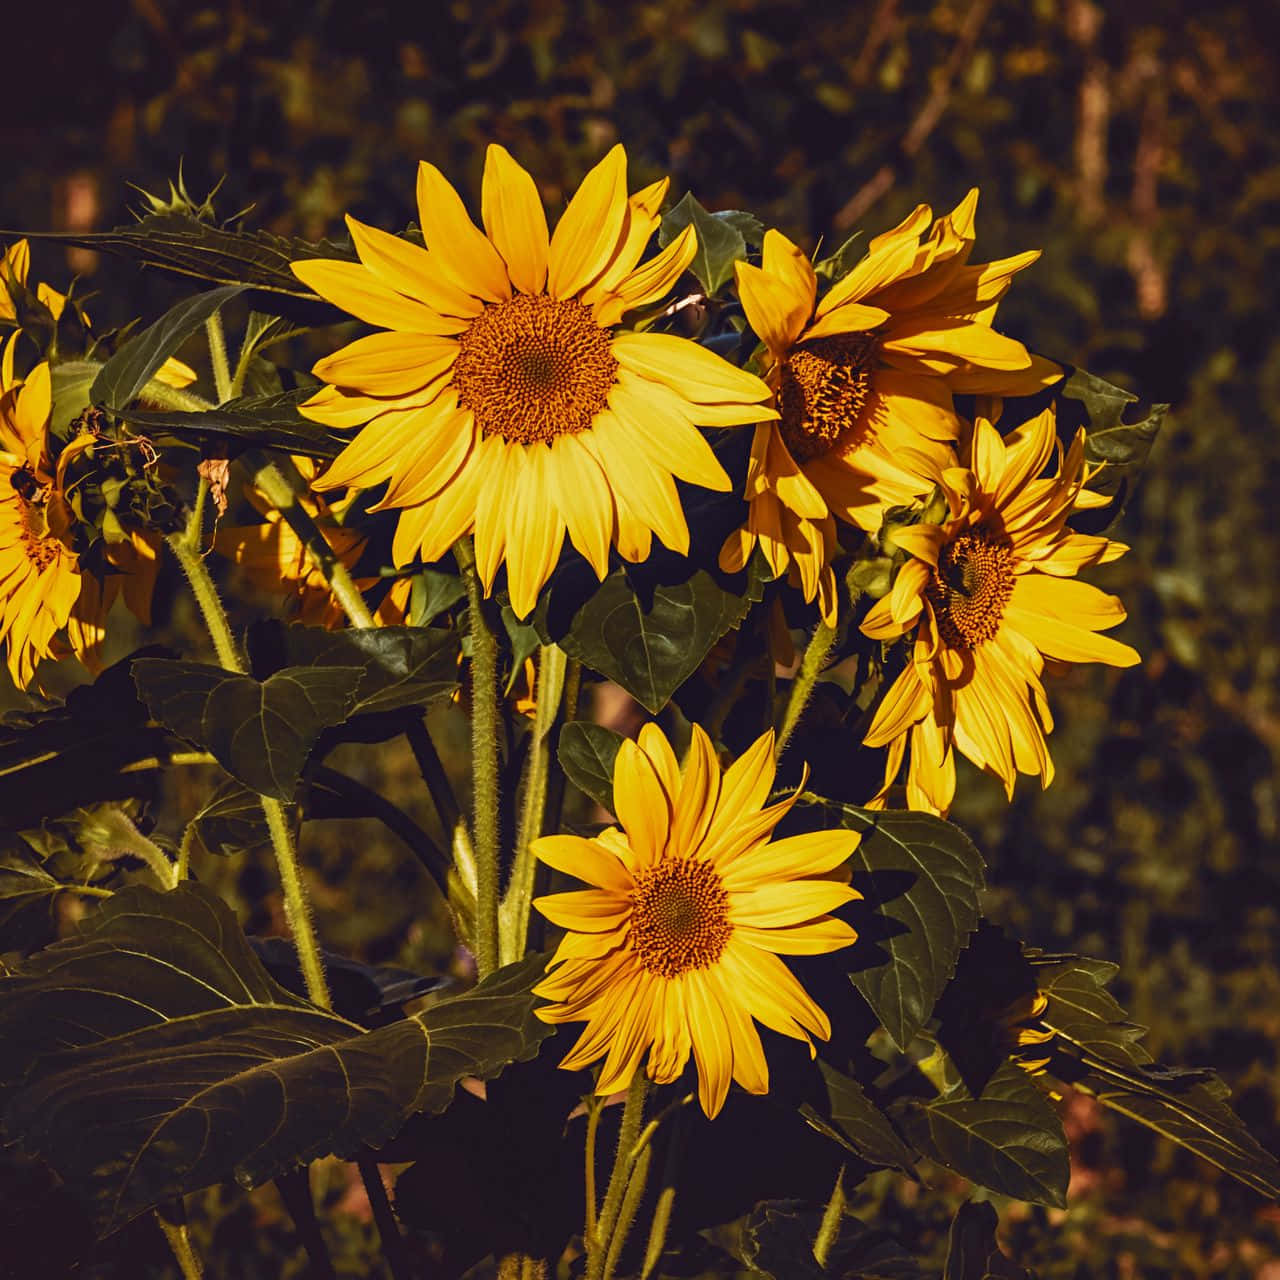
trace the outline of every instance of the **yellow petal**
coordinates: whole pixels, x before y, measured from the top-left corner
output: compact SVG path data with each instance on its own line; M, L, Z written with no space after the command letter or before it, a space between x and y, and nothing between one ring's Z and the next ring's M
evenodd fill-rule
M510 297L510 280L502 255L472 221L459 194L435 166L424 161L419 164L417 191L419 217L425 243L438 263L440 271L458 287L477 297L490 302L503 301Z
M623 497L630 512L656 533L666 546L682 555L688 554L689 532L678 493L670 473L651 462L644 451L637 449L615 414L606 410L598 414L589 433L583 433L583 442L593 452L616 495Z
M860 840L859 834L850 830L835 829L796 835L772 842L744 855L725 868L723 875L724 886L732 892L765 887L769 882L793 880L801 876L825 874L850 859Z
M606 576L614 528L613 507L608 481L596 460L576 436L565 435L556 438L552 443L550 464L547 473L551 496L563 519L573 545L587 560L601 580Z
M490 144L487 150L482 189L482 217L488 235L504 259L512 283L525 294L541 293L546 281L549 250L549 232L544 208L534 181L529 173L499 144Z
M480 313L481 305L474 297L445 278L439 266L439 260L422 247L363 223L347 214L346 221L357 253L374 277L388 288L422 302L441 316L442 326L448 324L448 331L460 332L465 324L449 324L443 317L471 319Z
M678 796L681 786L679 765L669 742L657 724L649 722L642 727L638 736L638 745L649 759L666 794L673 799Z
M651 762L635 743L629 740L622 744L615 761L613 784L614 811L627 835L640 867L645 866L661 857L666 847L671 818L670 803Z
M765 929L735 923L734 938L760 950L782 955L809 955L826 954L853 944L857 939L857 932L847 923L832 916L783 928Z
M408 458L393 461L394 469L388 489L380 501L368 509L372 513L386 509L411 506L432 498L458 473L478 441L478 433L472 413L457 408L455 394L448 392L435 403L433 416L423 420L418 437Z
M447 372L457 358L458 343L451 338L405 333L377 333L360 338L317 362L312 368L315 376L327 382L378 396L404 396L426 386Z
M772 393L766 384L755 376L731 364L701 345L676 335L647 333L617 333L613 339L610 349L623 368L644 378L650 378L670 387L686 399L697 403L714 404L727 402L752 403L770 400Z
M648 262L634 270L621 280L612 292L613 304L603 300L597 307L597 320L603 325L616 323L627 311L646 306L665 297L688 267L697 250L696 232L690 225Z
M734 892L730 898L728 917L734 923L766 928L797 924L825 914L860 896L852 887L827 880L793 880L788 882L768 884L760 888Z
M739 260L734 265L738 291L750 328L765 344L776 361L782 359L798 340L812 312L812 298L790 278L773 275L758 267Z
M714 747L705 731L695 723L692 727L691 741L682 772L680 787L675 799L670 839L671 849L690 856L698 850L712 820L720 786L721 772Z
M597 888L625 896L634 888L634 881L622 862L596 841L572 835L554 835L539 838L531 843L531 850L539 860L564 873L584 881Z
M542 443L529 446L512 446L523 452L522 464L516 472L516 485L508 492L506 555L511 606L517 618L523 620L531 612L561 553L566 525L552 498L552 487L546 471L551 459L550 450Z
M628 205L626 187L626 154L621 144L617 144L587 174L559 221L550 242L548 292L556 299L571 298L584 289L609 266L625 230Z
M374 326L412 333L446 335L456 334L463 327L456 318L442 316L430 307L406 297L381 282L363 264L321 259L291 262L290 269L305 285L334 306Z
M533 905L555 925L578 932L598 932L616 927L630 909L630 903L620 895L596 889L589 889L541 897L534 900Z
M684 985L686 1006L689 1018L693 1052L698 1070L698 1090L700 1105L708 1118L714 1118L722 1108L733 1076L732 1038L725 1012L719 1000L711 994L700 970L687 974Z
M684 414L672 407L673 401L657 396L648 398L637 379L623 378L610 389L608 403L622 426L655 465L668 471L682 480L721 492L730 491L731 481L706 440Z

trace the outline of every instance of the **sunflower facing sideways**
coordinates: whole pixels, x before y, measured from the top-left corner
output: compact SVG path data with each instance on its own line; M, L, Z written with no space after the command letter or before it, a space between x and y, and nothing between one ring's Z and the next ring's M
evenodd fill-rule
M420 164L416 196L425 248L347 218L360 263L312 259L291 264L298 277L323 298L384 331L360 338L315 365L314 373L328 384L300 408L307 417L335 428L363 427L318 483L322 487L389 485L379 507L403 508L392 550L396 566L439 559L457 539L474 530L477 566L487 592L505 559L513 610L527 617L560 554L565 534L603 579L611 545L632 562L648 557L653 533L678 553L688 551L689 531L673 478L727 492L731 483L698 428L743 425L773 414L759 405L771 394L762 381L682 336L618 329L624 313L664 298L694 256L697 239L689 227L643 266L639 260L658 223L666 179L627 195L625 151L616 145L587 175L551 234L534 180L501 146L489 146L480 203L485 231L473 224L459 195L434 165Z
M931 208L921 204L898 227L871 240L865 257L818 299L818 277L805 254L777 229L765 233L762 266L735 263L739 292L750 327L766 346L766 372L781 418L756 426L744 496L750 507L747 523L725 541L719 562L727 572L742 568L758 541L776 576L789 571L809 602L818 599L825 621L834 623L837 595L830 560L836 541L833 517L875 533L886 507L908 504L933 489L935 471L951 464L960 428L953 393L1032 394L1060 376L1059 368L990 328L997 306L1015 274L1038 259L1037 251L985 264L967 265L974 239L975 188L950 214L931 222Z
M1127 617L1120 600L1076 579L1079 569L1116 560L1128 549L1124 544L1072 531L1064 522L1073 511L1107 504L1107 499L1085 489L1084 434L1079 431L1063 457L1051 409L1002 437L987 420L976 421L966 467L948 468L939 478L950 510L945 524L922 523L894 530L893 541L910 555L897 574L892 590L867 615L861 631L883 641L913 635L909 662L883 698L864 741L870 747L888 746L884 789L873 803L882 804L910 744L910 765L906 793L908 807L946 815L955 793L954 748L1003 782L1010 798L1018 772L1038 775L1046 787L1054 775L1046 738L1053 724L1041 678L1047 663L1099 662L1125 668L1141 660L1135 649L1101 634ZM1041 478L1057 452L1057 474Z
M756 1095L768 1091L768 1069L753 1018L776 1032L807 1042L830 1035L829 1021L779 957L828 953L855 942L854 929L825 913L859 896L849 885L821 877L850 858L859 836L847 830L820 831L769 842L774 828L795 802L795 796L764 808L774 780L774 734L767 733L722 774L709 737L696 724L682 771L662 731L650 723L618 752L613 778L614 808L620 825L589 839L568 835L542 837L533 846L541 861L594 887L537 899L534 906L567 932L534 993L554 1002L535 1011L546 1022L587 1021L587 1026L561 1067L578 1070L604 1057L595 1092L604 1096L627 1087L648 1050L647 1075L660 1085L678 1078L692 1053L697 1064L700 1102L709 1118L719 1113L732 1079Z

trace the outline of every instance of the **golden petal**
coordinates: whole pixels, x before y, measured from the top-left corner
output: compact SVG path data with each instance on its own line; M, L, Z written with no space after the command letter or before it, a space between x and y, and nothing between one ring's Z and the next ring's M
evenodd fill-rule
M533 178L501 145L491 143L487 149L482 188L482 217L489 236L505 261L510 278L515 287L527 294L540 294L546 282L550 240L545 211Z

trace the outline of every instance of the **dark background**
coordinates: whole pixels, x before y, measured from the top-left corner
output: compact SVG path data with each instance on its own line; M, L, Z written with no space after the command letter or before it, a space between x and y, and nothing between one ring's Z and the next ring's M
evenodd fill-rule
M1044 248L1001 306L1000 325L1031 345L1175 407L1146 474L1116 531L1134 552L1093 579L1124 595L1132 618L1120 632L1146 659L1132 672L1080 668L1054 686L1056 783L1043 796L1024 778L1010 808L997 784L963 771L955 819L970 830L990 861L989 914L1035 944L1116 959L1123 967L1117 991L1161 1059L1221 1066L1240 1111L1272 1151L1280 1149L1276 748L1279 737L1275 489L1279 456L1280 78L1272 4L1053 0L896 0L822 5L794 0L712 0L227 4L134 0L134 4L35 5L6 25L0 226L31 229L103 229L129 219L130 184L162 192L179 167L196 198L226 174L217 207L224 216L254 204L246 225L315 238L340 232L343 211L394 230L410 220L416 160L433 160L474 200L487 141L503 141L536 176L552 211L614 140L627 144L633 187L666 173L710 208L746 207L808 246L889 227L919 200L946 211L973 185L981 186L976 260ZM1081 1098L1065 1109L1076 1152L1070 1216L1013 1210L1005 1220L1022 1261L1048 1276L1280 1277L1280 1212L1189 1156L1101 1115ZM375 827L342 824L311 849L323 934L341 949L422 964L448 955L438 907L402 868L403 852ZM99 296L91 308L99 328L155 313L175 295L169 281L90 254L37 245L33 275L61 286L76 271ZM236 1256L242 1228L263 1252L263 1276L299 1273L270 1192L213 1226L231 1201L211 1191L198 1227L214 1274L252 1274ZM329 1172L347 1275L366 1274L367 1205L336 1166ZM887 1177L866 1187L863 1208L889 1213L928 1237L963 1191L910 1204ZM412 765L391 754L370 766L395 799Z

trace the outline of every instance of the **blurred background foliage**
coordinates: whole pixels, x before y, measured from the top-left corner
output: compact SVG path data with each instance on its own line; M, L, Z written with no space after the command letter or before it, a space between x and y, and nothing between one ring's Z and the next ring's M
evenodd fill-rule
M710 208L746 207L810 246L888 227L920 200L943 210L980 185L979 260L1042 246L1045 257L1019 280L1000 311L1007 332L1175 409L1116 534L1135 551L1098 578L1125 597L1144 666L1125 673L1080 668L1055 687L1057 781L1044 796L1025 778L1009 808L995 782L966 774L955 814L989 857L991 917L1038 945L1112 958L1122 964L1121 996L1163 1060L1219 1065L1261 1141L1280 1151L1277 774L1280 727L1276 483L1280 458L1280 63L1271 2L1031 0L606 0L439 0L423 5L296 0L211 5L173 0L104 1L89 7L31 6L7 32L0 225L14 229L99 230L128 220L133 185L162 192L180 160L196 197L226 174L217 205L224 215L253 204L246 225L314 238L341 233L343 211L392 229L409 220L416 160L429 159L474 196L487 141L501 140L535 173L553 210L612 141L627 144L634 186L666 173ZM1075 1157L1070 1214L1005 1215L1012 1252L1043 1276L1280 1277L1280 1211L1136 1128L1119 1128L1081 1097L1065 1106ZM310 848L324 934L337 949L424 967L448 964L442 916L391 837L375 826L341 823ZM82 251L36 247L35 275L59 285L80 273L101 327L155 314L177 293L170 281ZM910 1244L935 1241L948 1211L878 1175L861 1193ZM347 1208L342 1274L367 1274L368 1210L358 1191L334 1185L325 1195ZM245 1205L203 1232L214 1274L244 1274ZM350 765L428 822L410 788L411 761L363 754ZM261 1202L256 1240L282 1250L262 1275L302 1273L277 1211ZM249 865L235 887L268 930L272 900Z

